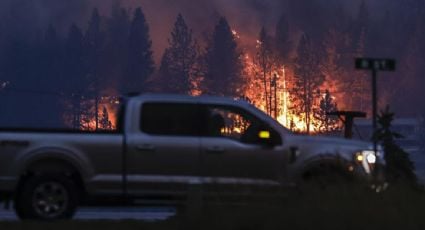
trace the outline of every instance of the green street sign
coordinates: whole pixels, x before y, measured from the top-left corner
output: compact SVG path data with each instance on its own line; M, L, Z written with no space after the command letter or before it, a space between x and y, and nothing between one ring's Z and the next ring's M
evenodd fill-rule
M382 71L395 71L396 67L396 61L393 59L383 59L365 58L356 58L355 61L355 65L356 69Z

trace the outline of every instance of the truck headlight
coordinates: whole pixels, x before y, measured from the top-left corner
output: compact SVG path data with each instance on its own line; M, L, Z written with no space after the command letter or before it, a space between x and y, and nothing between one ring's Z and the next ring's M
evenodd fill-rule
M371 164L375 164L376 162L377 157L376 156L375 152L372 150L363 150L365 151L361 151L361 153L363 157L367 162L367 163Z
M367 162L370 164L375 164L376 162L376 156L373 152L372 154L368 154L366 158Z
M365 161L370 164L375 164L377 159L377 155L375 154L373 150L365 150L363 151L357 152L355 156L355 160L359 163L361 163Z
M366 173L370 174L373 169L375 162L376 164L377 158L377 154L372 150L362 150L364 151L357 152L355 155L355 161L363 166L363 167L366 172ZM378 150L378 154L379 156L379 152Z

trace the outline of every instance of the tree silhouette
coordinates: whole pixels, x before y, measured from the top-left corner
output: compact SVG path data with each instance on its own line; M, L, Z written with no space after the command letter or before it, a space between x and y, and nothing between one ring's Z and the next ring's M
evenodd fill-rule
M355 45L359 44L360 40L361 40L363 35L368 32L369 16L369 12L368 7L365 0L362 0L357 13L357 16L354 21L352 27L352 33L353 43L351 43Z
M241 52L238 51L237 43L230 27L227 21L224 17L221 17L218 23L215 27L212 38L208 47L205 57L206 71L203 83L203 93L205 94L226 96L237 97L242 96L243 92L241 92L242 82L242 69Z
M420 122L419 135L420 148L423 154L424 153L425 155L425 111L423 111L420 118Z
M417 180L416 176L414 172L414 165L410 159L409 154L396 144L395 138L403 138L403 136L397 133L392 131L391 126L394 119L394 113L390 111L389 106L387 106L378 116L378 127L379 127L375 133L373 138L379 142L383 147L385 154L386 168L386 178L391 182L405 183L413 185L416 185Z
M106 107L103 107L102 114L100 120L100 129L103 130L111 130L112 128L112 124L110 120L109 121L109 116L108 111Z
M352 59L366 56L366 49L369 32L369 15L368 8L365 1L362 1L359 7L357 15L353 22L349 31L350 49L351 49L349 55L345 59L345 63L341 63L346 73L352 72ZM364 71L359 71L355 76L348 74L344 74L343 79L342 88L346 93L347 102L349 102L351 108L363 111L371 111L371 102L367 92L371 92L371 86L368 80L368 73ZM341 54L341 51L337 52Z
M50 94L45 93L32 96L38 99L38 103L36 103L38 109L31 115L38 118L36 119L45 127L60 127L62 124L62 118L63 108L60 102L60 94L63 90L64 85L61 81L62 57L62 46L61 41L57 34L56 29L51 24L46 31L40 47L41 49L39 53L39 76L33 76L33 87L43 92L49 92Z
M74 24L70 28L65 43L64 71L63 72L65 87L65 91L68 99L70 100L71 104L72 122L71 122L73 129L80 129L82 124L81 119L82 110L81 105L83 96L86 94L85 86L87 85L87 80L84 75L84 63L83 56L84 52L83 43L83 35L80 29Z
M254 71L256 79L261 79L263 87L262 91L263 97L266 107L266 111L268 114L273 116L275 110L273 101L274 93L274 87L276 87L276 84L273 71L276 67L277 58L273 48L273 41L271 37L267 33L264 27L263 27L260 32L257 44L257 52L254 58L255 67Z
M123 78L127 66L128 58L128 43L130 28L130 17L128 11L121 6L119 0L112 6L111 17L107 20L106 27L105 56L103 64L103 75L108 78L105 83L108 89L114 88L114 92L118 85L118 87L125 81Z
M319 72L318 67L319 63L319 59L315 50L312 42L308 36L304 34L301 38L300 42L298 46L298 56L296 62L295 72L294 79L294 88L292 93L293 97L294 105L293 109L295 113L304 118L304 122L306 126L306 130L307 134L310 132L310 128L314 103L317 93L324 80L324 76Z
M144 92L148 89L147 85L148 79L154 71L154 65L152 48L152 44L149 33L149 28L141 8L140 7L135 10L133 19L131 23L128 44L128 59L125 77L122 82L121 93L124 94L139 92Z
M198 49L196 42L193 38L192 32L188 27L181 14L179 14L176 21L172 32L171 33L171 37L168 42L170 46L166 49L162 58L160 69L161 79L161 84L160 88L164 91L169 93L190 94L192 87L192 81L195 80L197 71Z
M91 19L87 30L84 38L84 42L86 55L86 66L87 64L86 75L88 82L89 95L94 101L94 111L93 111L95 122L95 129L97 130L99 127L99 108L101 87L101 83L102 79L100 74L103 67L101 63L102 59L102 55L104 51L104 40L105 42L104 34L101 30L101 19L98 10L94 9L92 13Z
M329 91L330 90L326 90L320 101L318 108L314 108L314 114L316 131L323 133L328 133L326 132L334 131L339 129L339 121L338 117L327 115L331 112L334 112L338 110L337 105L334 99L331 95Z
M286 16L282 14L276 26L276 32L275 45L281 65L290 66L291 66L292 62L291 58L291 54L293 47L293 42L291 41L290 26Z

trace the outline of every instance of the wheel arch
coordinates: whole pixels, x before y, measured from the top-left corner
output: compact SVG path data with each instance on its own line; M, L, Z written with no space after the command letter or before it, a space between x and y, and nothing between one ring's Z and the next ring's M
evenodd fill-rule
M46 173L61 174L65 175L69 177L85 192L85 179L89 173L86 169L89 169L89 167L85 166L84 160L79 159L79 157L74 154L66 149L54 148L42 148L44 149L39 149L30 153L26 154L26 157L20 160L21 162L18 172L19 178L15 189L19 189L19 186L24 182L26 178L35 174L42 174Z
M297 175L297 178L302 180L306 177L311 173L321 168L327 168L331 170L346 174L346 176L350 176L349 167L353 164L348 160L339 155L329 154L324 154L313 158L307 161L307 163L302 168Z

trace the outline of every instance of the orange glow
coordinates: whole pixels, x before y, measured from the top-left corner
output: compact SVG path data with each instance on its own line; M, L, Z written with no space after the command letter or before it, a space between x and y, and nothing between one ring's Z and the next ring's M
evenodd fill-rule
M293 70L286 66L278 63L278 60L271 64L271 69L266 77L268 82L264 84L264 75L258 70L262 68L254 61L254 56L245 50L244 61L245 71L246 77L245 81L244 96L254 105L276 119L281 124L291 130L297 132L306 132L308 125L311 133L313 133L317 131L319 127L316 127L317 122L312 112L310 116L310 124L305 123L305 114L295 114L293 108L297 107L293 99L296 96L291 92L294 86ZM331 91L336 91L336 84L332 79L327 79L320 89L327 89ZM317 108L323 95L318 95L313 102L313 106ZM256 40L256 48L258 49L262 46L262 41ZM334 100L338 102L340 98L333 97Z
M97 115L98 116L97 129L96 128L95 100L82 97L80 105L81 108L79 129L87 131L104 130L115 130L117 127L117 119L118 109L120 105L119 97L113 96L101 96L99 100ZM64 117L67 125L71 127L75 126L72 121L73 114L69 114ZM104 115L104 108L106 113Z

